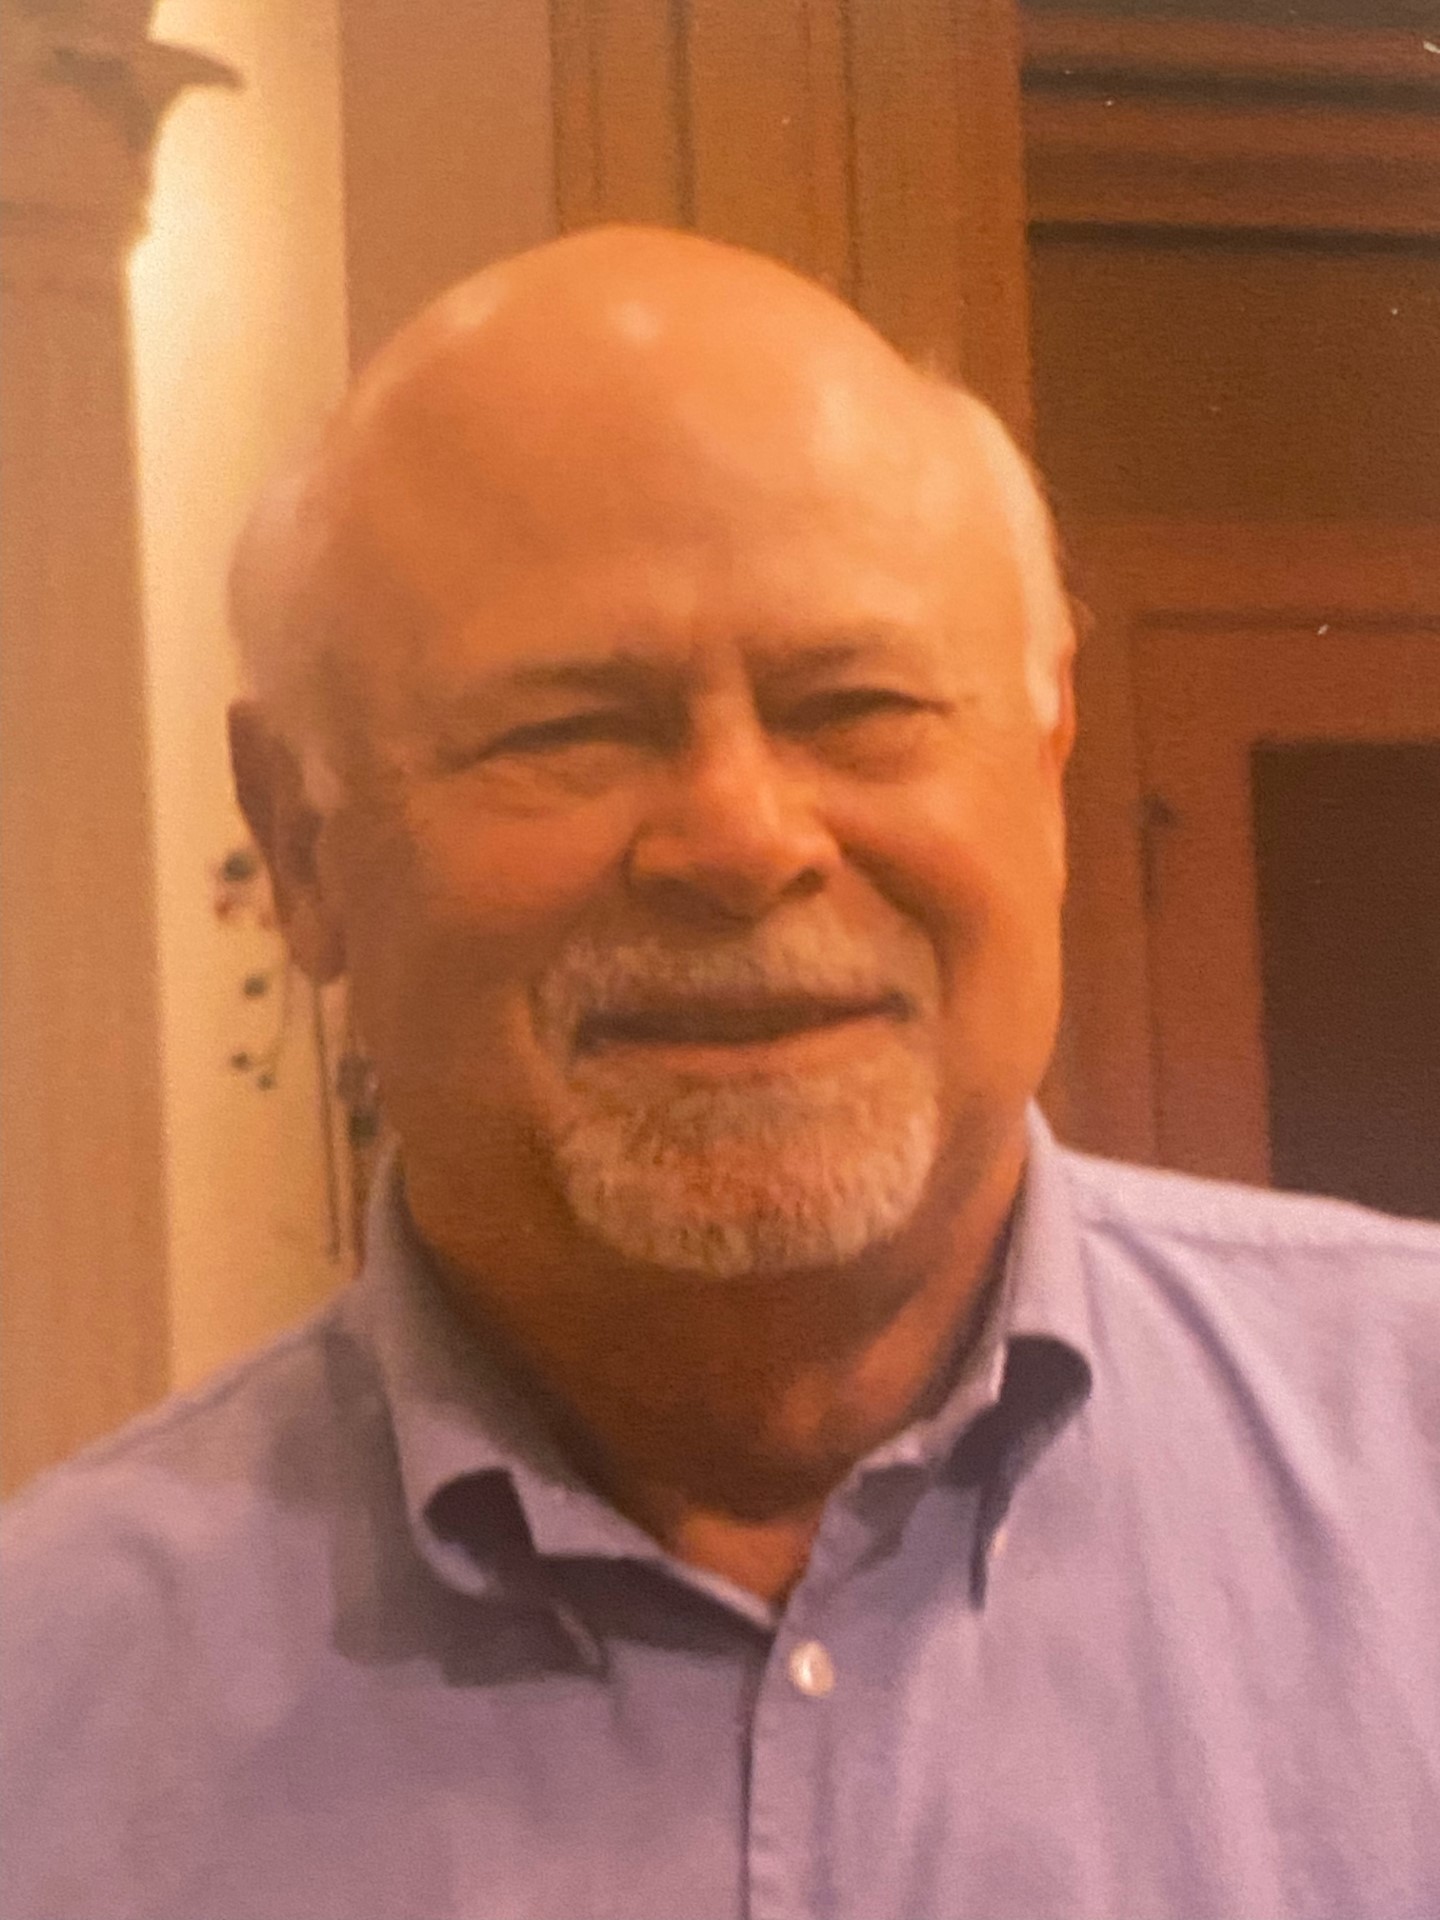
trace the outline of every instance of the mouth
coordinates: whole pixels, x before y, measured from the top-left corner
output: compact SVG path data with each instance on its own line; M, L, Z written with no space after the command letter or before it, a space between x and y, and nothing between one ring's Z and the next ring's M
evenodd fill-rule
M696 997L651 1005L598 1011L582 1018L575 1035L575 1053L580 1059L620 1049L638 1049L658 1054L749 1056L832 1035L843 1035L873 1021L899 1022L908 1018L912 1009L904 996L892 993L861 999L822 999L801 995L737 999Z

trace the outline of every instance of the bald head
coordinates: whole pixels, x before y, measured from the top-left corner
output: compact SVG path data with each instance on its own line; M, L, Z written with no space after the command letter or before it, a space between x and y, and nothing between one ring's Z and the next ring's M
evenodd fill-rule
M558 1274L594 1258L718 1278L859 1262L920 1219L942 1158L946 1199L1010 1189L1023 1149L1023 1111L1050 1051L1058 1005L1066 627L1044 510L1019 453L979 402L912 369L845 305L773 263L704 240L650 231L600 229L489 268L426 310L366 370L310 467L267 498L243 544L233 597L262 699L233 716L237 790L268 861L291 953L316 980L343 975L406 1157L406 1193L425 1238L483 1272L494 1263L471 1233Z
M600 228L573 235L487 269L445 294L398 334L364 372L313 460L265 494L239 547L232 583L232 611L254 691L276 725L304 754L311 789L328 786L320 747L356 700L355 674L377 634L389 651L420 648L442 609L482 603L495 577L518 564L563 566L650 538L670 543L703 540L728 502L750 499L774 522L802 525L830 493L857 487L893 496L902 515L954 525L957 545L979 517L998 515L1016 561L1025 676L1037 720L1053 725L1070 632L1047 513L1025 462L996 419L973 397L915 371L843 302L768 259L693 236L652 229Z

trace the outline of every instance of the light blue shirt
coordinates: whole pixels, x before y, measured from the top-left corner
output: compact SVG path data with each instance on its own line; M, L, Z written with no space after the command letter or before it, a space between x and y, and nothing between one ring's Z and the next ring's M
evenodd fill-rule
M1266 1195L1103 1163L1059 1150L1038 1123L1005 1278L985 1336L943 1409L863 1461L830 1500L807 1572L781 1611L671 1559L577 1480L450 1314L408 1232L395 1181L381 1185L365 1272L347 1294L298 1333L47 1478L11 1507L4 1554L4 1920L1322 1920L1435 1920L1440 1913L1440 1231L1332 1203Z

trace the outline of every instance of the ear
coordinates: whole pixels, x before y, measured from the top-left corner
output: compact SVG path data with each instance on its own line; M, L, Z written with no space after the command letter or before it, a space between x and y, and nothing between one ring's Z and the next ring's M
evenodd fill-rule
M1076 706L1074 676L1075 661L1073 649L1068 651L1056 670L1059 699L1059 713L1051 735L1052 747L1058 772L1063 773L1068 764L1075 740L1076 728Z
M230 707L228 718L229 745L236 795L243 814L268 867L277 914L293 959L305 974L319 985L337 979L345 970L343 929L336 903L325 886L318 856L324 817L306 796L302 767L292 746L277 733L255 701L239 700Z
M1059 715L1051 737L1057 766L1062 773L1068 764L1075 740L1077 723L1075 681L1078 658L1095 627L1095 617L1089 607L1072 592L1067 591L1065 597L1068 610L1069 637L1056 671L1059 696Z

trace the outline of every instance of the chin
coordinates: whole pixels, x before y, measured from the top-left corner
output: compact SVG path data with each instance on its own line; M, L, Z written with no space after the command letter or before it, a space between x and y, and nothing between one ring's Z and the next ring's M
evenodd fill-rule
M583 1231L629 1262L719 1281L833 1267L854 1262L900 1233L918 1213L936 1163L942 1128L934 1078L913 1057L876 1062L864 1071L718 1086L679 1083L625 1098L620 1087L573 1088L563 1120L550 1131L555 1169L568 1207Z

